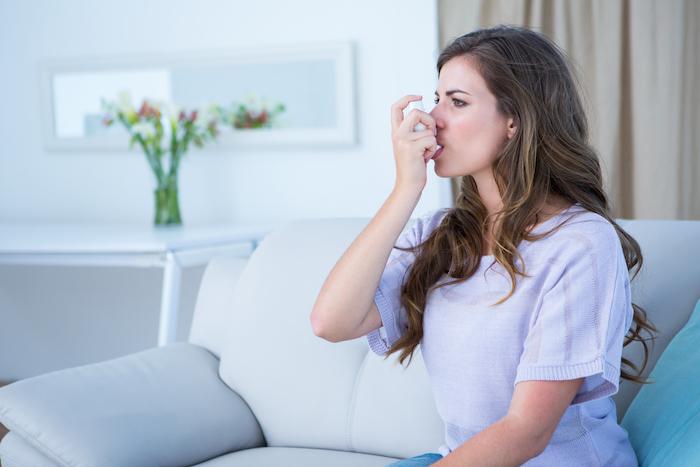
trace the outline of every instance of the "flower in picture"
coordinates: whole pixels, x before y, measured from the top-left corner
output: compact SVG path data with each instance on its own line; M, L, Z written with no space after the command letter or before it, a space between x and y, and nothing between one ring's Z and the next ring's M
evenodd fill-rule
M278 103L270 108L265 98L258 100L254 94L248 94L246 98L245 102L232 102L229 114L226 122L234 128L239 129L264 128L269 128L275 126L278 115L285 111L286 107L282 103Z

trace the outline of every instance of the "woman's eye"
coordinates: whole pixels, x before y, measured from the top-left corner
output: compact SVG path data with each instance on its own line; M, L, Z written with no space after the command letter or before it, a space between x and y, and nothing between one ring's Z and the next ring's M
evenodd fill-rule
M463 101L456 99L453 98L452 101L454 106L455 105L457 107L462 107L466 105L467 104ZM434 103L437 105L439 102L439 98L435 97L434 99Z

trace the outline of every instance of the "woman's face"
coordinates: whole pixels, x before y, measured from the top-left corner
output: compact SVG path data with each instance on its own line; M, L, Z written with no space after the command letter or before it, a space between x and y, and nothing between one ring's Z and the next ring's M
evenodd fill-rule
M436 174L442 177L450 177L472 175L478 178L483 173L491 174L491 167L505 142L514 134L513 120L497 112L497 99L488 89L485 82L475 66L474 58L467 56L454 57L444 64L440 72L435 98L437 103L430 113L436 123L438 144L444 148L438 158L434 159Z

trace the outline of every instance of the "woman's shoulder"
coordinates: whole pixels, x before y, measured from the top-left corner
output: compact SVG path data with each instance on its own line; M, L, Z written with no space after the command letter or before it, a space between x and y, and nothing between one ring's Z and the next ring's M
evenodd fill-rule
M397 241L397 245L403 247L413 247L423 242L428 238L432 231L436 229L450 208L440 208L422 212L415 216L408 222L401 235Z
M444 218L450 210L450 208L439 208L424 212L416 217L411 227L417 234L418 238L425 239L434 229L438 227Z
M580 203L576 203L563 212L546 221L536 229L533 229L533 233L542 234L548 234L542 239L533 243L543 242L539 245L553 255L563 255L568 256L572 254L614 253L620 246L619 237L614 225L605 217L595 212L587 210Z
M591 234L596 235L615 234L616 230L612 223L605 217L595 212L588 210L579 203L575 203L565 211L556 216L562 221L555 223L555 227L561 223L560 235L563 237L570 235Z
M580 248L592 244L598 249L619 245L619 238L616 230L612 223L603 216L584 207L577 202L549 217L530 230L530 234L545 235L542 239L534 242L550 250L557 244L571 247L578 244ZM428 238L431 232L437 228L453 208L443 207L422 212L414 220L410 228L416 241L421 242Z

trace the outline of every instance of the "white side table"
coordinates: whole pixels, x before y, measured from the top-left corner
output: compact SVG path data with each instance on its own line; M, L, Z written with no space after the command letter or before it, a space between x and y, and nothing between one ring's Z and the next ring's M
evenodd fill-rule
M164 269L157 345L162 346L175 341L178 322L181 268L208 263L214 256L225 255L248 257L265 235L282 224L266 223L252 225L230 224L169 227L158 227L133 224L98 225L80 224L0 224L0 264L30 265L159 267Z

